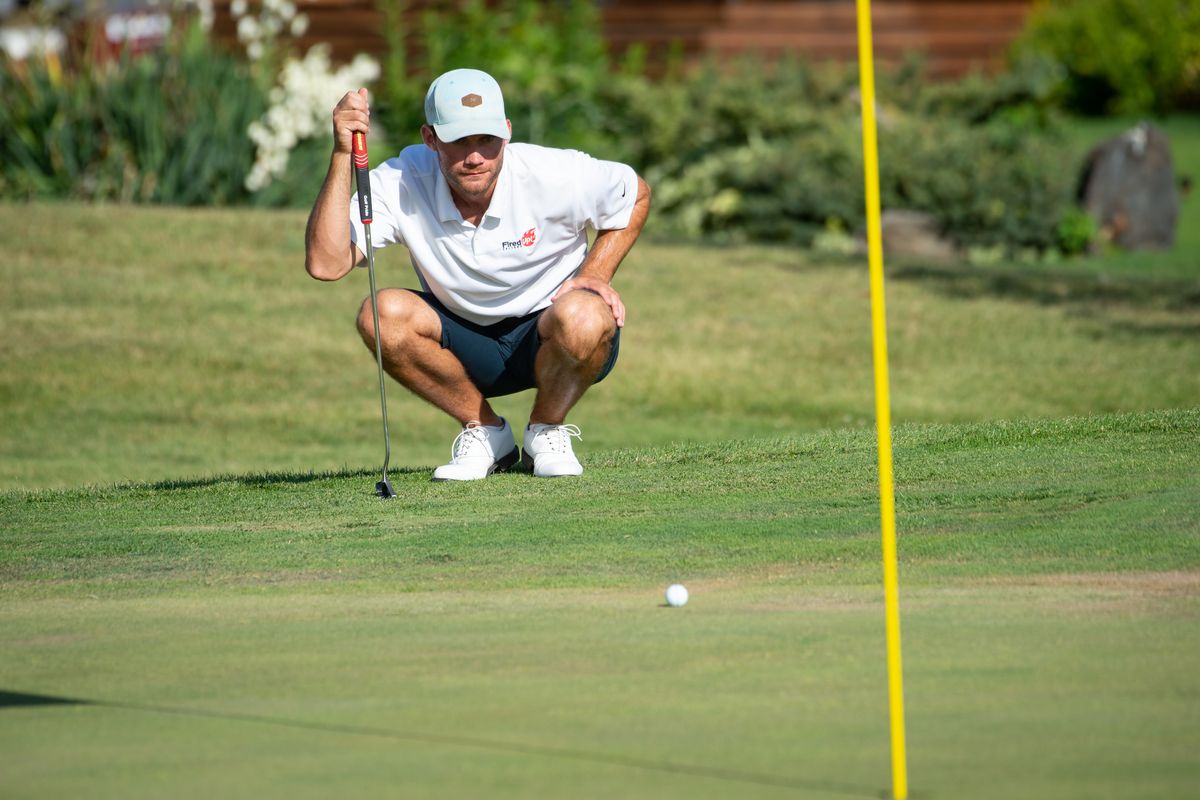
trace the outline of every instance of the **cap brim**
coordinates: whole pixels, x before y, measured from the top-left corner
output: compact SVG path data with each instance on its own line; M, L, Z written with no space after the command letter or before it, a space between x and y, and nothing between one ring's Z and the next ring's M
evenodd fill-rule
M473 135L491 135L506 140L510 139L510 132L506 120L484 119L466 120L443 124L436 124L432 126L439 139L444 142L450 142Z

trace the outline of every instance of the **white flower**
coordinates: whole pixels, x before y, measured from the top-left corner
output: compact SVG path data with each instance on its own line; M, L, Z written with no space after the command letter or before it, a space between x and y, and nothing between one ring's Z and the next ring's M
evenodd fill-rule
M246 49L248 57L252 60L256 61L262 58L264 51L263 44L259 41L253 41L248 44Z
M249 42L257 40L260 36L260 27L257 19L250 16L243 16L238 20L237 31L237 35L240 42Z
M373 58L365 54L360 53L355 57L350 66L352 74L358 78L358 82L363 83L373 82L378 79L381 73L380 63Z
M239 18L245 15L247 11L247 4L246 0L232 0L230 7L231 15L236 18Z
M291 20L290 27L290 32L293 37L301 37L308 28L308 17L303 14L298 14Z
M332 70L327 46L313 46L301 60L289 59L283 66L277 81L269 96L271 106L262 118L249 126L247 134L256 145L256 161L246 180L246 187L252 191L259 191L285 172L290 151L301 141L308 139L326 130L330 111L349 87L358 87L377 79L380 73L380 64L369 56L359 55L351 64ZM248 48L262 47L261 43L255 41Z

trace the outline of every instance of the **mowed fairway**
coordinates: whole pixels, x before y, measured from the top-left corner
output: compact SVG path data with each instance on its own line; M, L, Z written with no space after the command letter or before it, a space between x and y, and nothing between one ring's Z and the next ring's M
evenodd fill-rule
M0 410L6 422L0 440L0 487L59 487L252 472L357 469L383 460L374 359L355 333L354 318L368 288L364 270L330 285L303 274L304 213L0 204ZM583 453L677 442L709 442L874 424L866 266L861 263L827 263L789 248L670 246L645 242L633 250L615 281L629 309L618 366L611 377L593 389L570 418L584 430ZM888 294L895 421L945 423L1193 407L1200 401L1200 274L1146 269L1122 272L1071 265L941 269L890 264ZM392 385L389 402L396 464L443 464L457 429L444 415ZM387 248L377 258L381 285L416 285L403 248ZM531 399L527 392L495 404L517 426L525 426ZM31 219L55 219L50 231L30 224Z
M302 276L300 214L0 206L3 270L0 412L0 797L879 798L890 789L876 481L865 270L779 250L639 245L617 282L632 310L619 368L581 407L583 478L545 482L517 473L466 486L429 483L454 433L436 414L392 388L395 501L372 497L381 446L373 362L351 329L366 279L326 287ZM918 798L1181 798L1200 783L1200 299L1196 278L1180 271L1106 274L1087 267L960 269L896 265L889 284L910 786ZM43 237L24 224L32 210L69 222ZM662 590L678 580L693 594L686 608L664 608ZM527 397L500 401L518 425ZM401 275L404 259L388 250L390 275Z

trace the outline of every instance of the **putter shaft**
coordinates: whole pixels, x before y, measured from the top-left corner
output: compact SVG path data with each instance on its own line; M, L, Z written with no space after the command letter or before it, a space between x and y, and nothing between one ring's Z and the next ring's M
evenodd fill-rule
M364 225L373 320L375 335L375 350L379 383L381 411L385 444L385 457L382 468L382 481L390 491L390 485L388 481L388 468L390 460L390 437L388 425L385 376L382 360L381 340L377 299L377 293L370 225Z
M388 468L390 460L390 436L388 428L385 377L382 361L382 351L371 230L371 223L373 218L366 137L365 133L354 133L352 140L352 170L357 184L360 216L364 229L372 311L375 335L375 346L385 447L385 456L382 469L382 479L376 485L375 494L385 499L394 497L395 493L388 480Z

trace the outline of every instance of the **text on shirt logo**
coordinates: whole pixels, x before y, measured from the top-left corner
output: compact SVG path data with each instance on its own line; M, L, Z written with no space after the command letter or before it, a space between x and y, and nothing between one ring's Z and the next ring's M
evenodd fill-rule
M514 241L506 241L502 242L502 250L505 251L530 247L536 242L536 233L534 228L530 228L522 236L520 240Z

